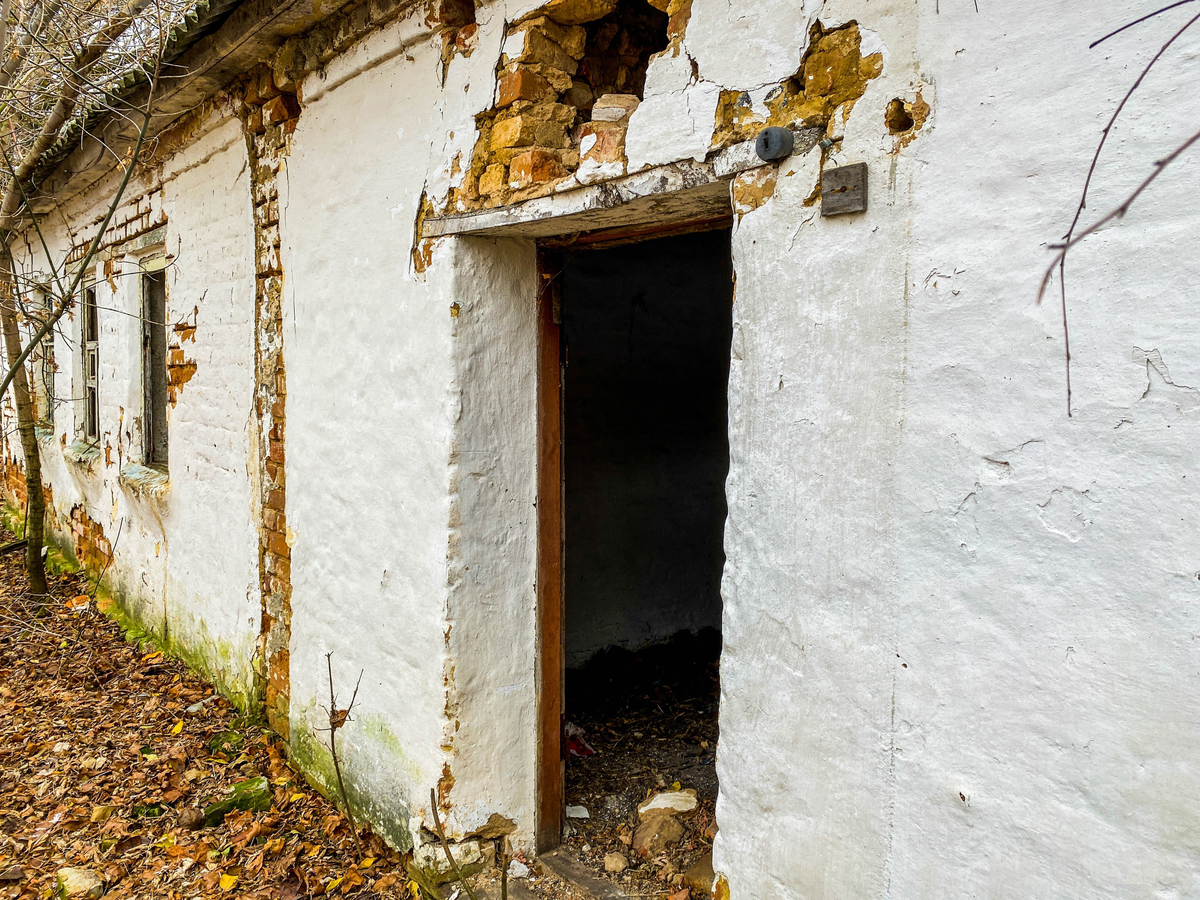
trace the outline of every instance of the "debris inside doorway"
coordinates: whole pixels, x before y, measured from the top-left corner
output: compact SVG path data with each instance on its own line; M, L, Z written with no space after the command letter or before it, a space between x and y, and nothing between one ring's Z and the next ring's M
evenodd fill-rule
M608 878L630 897L679 896L685 889L692 900L707 897L711 882L711 843L716 831L714 812L717 789L715 763L718 729L720 635L711 628L696 634L681 632L665 643L634 652L613 647L567 675L567 716L581 730L594 754L570 757L567 764L566 801L569 811L568 826L567 849L599 877Z

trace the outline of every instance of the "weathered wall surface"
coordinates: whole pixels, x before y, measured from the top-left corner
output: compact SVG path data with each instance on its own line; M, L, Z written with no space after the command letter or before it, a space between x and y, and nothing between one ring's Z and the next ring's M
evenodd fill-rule
M805 159L783 164L773 198L741 220L733 241L738 282L731 394L732 469L729 486L717 861L734 897L1189 896L1198 889L1196 799L1200 794L1195 653L1197 583L1195 458L1197 327L1187 304L1200 272L1184 245L1196 215L1173 201L1198 175L1193 161L1178 167L1120 227L1095 240L1069 262L1075 415L1066 417L1060 311L1033 303L1050 242L1066 231L1099 130L1135 71L1176 22L1089 52L1087 43L1146 10L1128 2L1094 9L1058 2L1031 18L1013 8L943 4L826 3L821 21L855 18L883 40L886 63L847 121L838 160L871 165L871 208L865 215L819 221L802 203L812 183ZM1104 212L1184 135L1196 44L1193 40L1147 89L1117 132L1088 216ZM893 96L915 102L918 91L933 113L907 146L884 129L883 108ZM797 13L767 3L737 24L750 44L768 45ZM694 50L701 76L738 63L715 44ZM1039 121L1037 140L1026 140L1010 127L1025 114ZM688 38L700 42L709 5L698 0Z
M455 403L451 463L451 523L448 583L449 654L448 745L453 748L452 826L463 832L476 830L497 814L514 823L516 840L527 845L533 825L537 683L536 606L536 460L529 450L536 442L536 265L534 244L529 241L466 238L453 242L454 314Z
M967 2L696 0L651 68L615 167L623 171L708 155L781 116L824 128L829 144L733 179L735 298L730 385L717 864L732 898L1190 896L1200 890L1198 696L1195 684L1197 489L1194 476L1200 372L1193 293L1200 265L1184 248L1198 221L1179 197L1196 184L1190 159L1165 176L1123 223L1085 245L1069 263L1075 416L1065 416L1059 311L1033 302L1049 242L1062 234L1112 100L1169 25L1165 19L1089 52L1086 43L1143 11L1127 0L1096 11L1063 1L1030 12ZM351 788L378 827L400 846L417 837L434 787L456 837L478 830L495 814L515 822L520 843L532 834L536 638L534 620L533 246L527 241L468 238L416 241L419 216L444 208L467 183L477 115L492 108L505 27L537 2L482 3L471 36L447 51L422 16L405 17L355 44L301 84L302 114L278 180L287 376L287 540L291 553L290 727L296 757L327 783L329 758L314 735L327 701L326 652L343 703L363 671L355 718L341 733ZM197 327L178 347L195 365L171 410L171 486L158 500L137 494L118 475L137 447L137 326L102 310L101 453L62 452L77 436L76 412L61 407L47 464L57 516L116 543L112 577L137 615L171 635L229 693L249 695L260 608L252 485L254 250L246 149L237 121L225 119L170 161L145 215L167 217L170 319ZM1089 213L1107 209L1183 132L1198 45L1190 43L1150 82L1117 132ZM870 210L823 221L814 202L821 167L863 161L870 167ZM125 259L99 274L101 305L135 312ZM895 98L912 114L913 127L890 134L884 113ZM96 198L67 210L74 221L95 217ZM70 343L57 342L61 373L75 370ZM808 72L810 35L824 54Z
M259 614L249 490L247 421L252 387L252 240L245 147L237 120L211 114L190 145L131 185L128 200L114 218L113 238L129 239L101 253L95 269L99 329L99 447L90 451L82 441L83 397L78 310L66 319L53 345L56 363L54 432L41 441L43 471L51 488L56 538L98 570L113 555L105 577L127 615L209 676L226 693L243 705L252 703L257 693L255 661ZM165 251L173 258L167 277L167 317L172 401L168 408L169 484L142 466L142 398L139 259ZM79 241L92 238L112 181L63 210ZM49 237L59 266L73 245L62 220L52 221ZM34 252L32 267L47 273L44 257Z
M426 168L442 130L437 107L438 55L427 42L389 60L338 84L339 68L309 82L280 197L285 301L284 354L288 367L288 519L292 534L291 724L293 748L320 775L331 776L328 752L312 729L327 726L321 707L330 698L324 654L332 652L334 679L344 704L361 670L364 674L353 720L341 732L348 780L386 835L407 844L410 806L442 777L445 709L447 555L450 507L449 442L452 416L449 279L428 283L413 272L409 251ZM395 28L375 40L399 40Z

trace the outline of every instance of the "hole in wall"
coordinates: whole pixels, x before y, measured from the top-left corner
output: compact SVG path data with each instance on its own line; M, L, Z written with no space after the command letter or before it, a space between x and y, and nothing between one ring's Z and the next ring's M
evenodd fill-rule
M508 27L497 74L495 107L476 117L480 135L460 199L467 205L495 206L547 193L553 185L574 174L583 162L623 167L625 131L630 117L642 98L651 57L669 47L670 16L645 0L616 0L610 3L573 4L553 1ZM591 18L580 10L592 9Z
M915 123L908 106L901 98L895 98L888 103L885 113L885 123L891 134L901 134L909 131L914 128Z

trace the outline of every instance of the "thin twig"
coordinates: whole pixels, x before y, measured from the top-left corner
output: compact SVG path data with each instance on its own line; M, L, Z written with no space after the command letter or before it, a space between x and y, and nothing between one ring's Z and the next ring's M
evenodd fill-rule
M1194 0L1177 0L1177 1L1152 12L1122 26L1090 44L1088 49L1093 49L1100 44L1130 28L1170 10L1196 1Z
M1062 250L1049 265L1040 285L1036 303L1041 304L1048 282L1057 266L1060 278L1060 300L1064 334L1064 352L1067 412L1068 417L1072 417L1071 362L1069 334L1070 330L1066 292L1065 263L1066 254L1079 238L1085 237L1110 218L1103 219L1077 238L1075 231L1087 203L1087 198L1099 159L1112 129L1132 95L1136 92L1151 70L1175 41L1193 26L1200 18L1199 13L1189 20L1166 41L1144 67L1137 78L1124 95L1103 129L1101 138L1093 154L1074 215L1064 238L1064 244L1051 247ZM1094 47L1115 35L1161 13L1194 1L1181 0L1127 24L1096 41L1089 47ZM1148 182L1154 180L1163 165L1169 164L1178 153L1159 163L1160 168L1119 208L1121 217Z
M469 884L466 880L452 854L449 843L445 836L437 811L437 801L436 790L431 787L431 810L437 835L439 838L451 868L457 881L462 885L471 900L478 900Z
M1142 193L1161 175L1164 170L1188 149L1200 139L1200 130L1191 136L1168 155L1154 163L1154 169L1122 203L1090 226L1067 241L1059 244L1053 244L1050 248L1058 251L1054 260L1047 269L1043 277L1038 294L1039 304L1055 268L1071 248L1112 220L1123 217Z
M326 654L330 690L329 721L329 744L338 785L354 840L358 861L362 860L363 854L357 826L353 816L352 807L344 782L336 745L336 732L348 721L355 702L363 671L361 671L349 705L345 710L337 710L334 690L331 661L332 651Z

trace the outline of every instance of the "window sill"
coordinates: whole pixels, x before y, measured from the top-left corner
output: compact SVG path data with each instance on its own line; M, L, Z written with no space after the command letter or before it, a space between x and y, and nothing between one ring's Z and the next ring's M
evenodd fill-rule
M35 425L35 433L37 440L41 443L49 444L55 442L56 433L52 424L39 423Z
M125 465L121 470L118 481L121 487L136 495L154 499L158 499L165 496L170 484L168 472L163 469L150 467L137 463Z
M101 451L99 445L77 440L67 446L64 450L64 455L67 460L92 471L95 462L100 459Z

